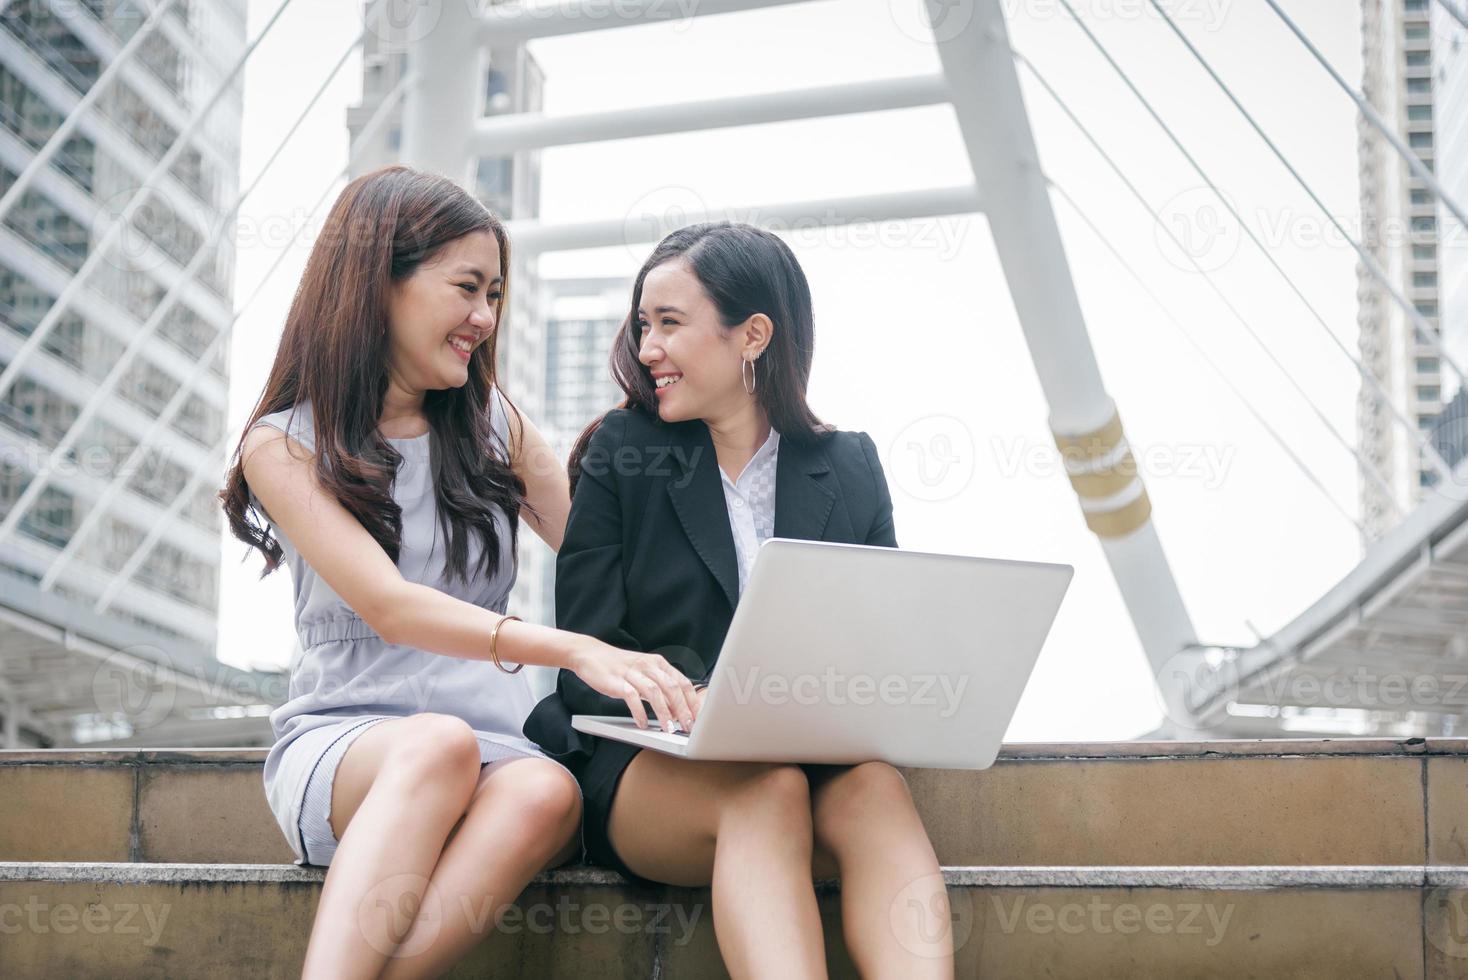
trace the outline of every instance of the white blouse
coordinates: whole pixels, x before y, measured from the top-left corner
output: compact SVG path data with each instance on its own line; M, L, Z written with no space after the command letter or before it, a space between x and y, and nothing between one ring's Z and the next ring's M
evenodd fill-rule
M737 556L739 594L742 595L759 547L766 540L773 536L776 498L776 479L779 433L772 427L766 441L754 455L735 481L731 481L720 466L720 473Z

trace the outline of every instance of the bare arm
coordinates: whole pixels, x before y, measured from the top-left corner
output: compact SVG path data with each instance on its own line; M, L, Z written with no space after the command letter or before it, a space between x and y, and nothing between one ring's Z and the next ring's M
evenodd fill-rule
M411 645L426 651L470 659L488 659L489 634L505 617L422 584L406 581L395 564L362 524L318 483L309 451L277 429L259 424L247 435L242 451L245 479L273 522L311 568L387 643ZM659 655L624 651L586 636L531 623L513 622L501 630L496 646L501 661L568 668L604 694L635 703L634 716L642 714L641 700L646 697L662 719L690 717L691 684Z
M527 507L521 509L521 517L553 551L560 551L570 507L569 481L566 472L548 442L527 416L511 414L510 419L512 469L525 482Z

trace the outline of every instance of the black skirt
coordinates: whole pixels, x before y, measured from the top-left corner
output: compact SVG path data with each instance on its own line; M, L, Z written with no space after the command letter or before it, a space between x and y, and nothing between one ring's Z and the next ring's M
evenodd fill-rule
M577 732L571 724L571 715L558 692L552 692L535 706L522 728L525 736L538 744L547 754L567 767L579 783L583 800L583 863L613 869L635 884L652 886L660 884L638 875L625 865L615 852L609 838L608 827L612 803L622 775L642 747Z

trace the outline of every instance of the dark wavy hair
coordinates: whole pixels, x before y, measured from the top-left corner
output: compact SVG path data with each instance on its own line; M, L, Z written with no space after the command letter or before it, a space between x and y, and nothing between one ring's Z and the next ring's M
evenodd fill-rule
M504 227L491 211L446 177L390 165L352 180L338 197L313 248L293 300L268 381L243 432L263 416L310 401L315 429L315 472L321 486L358 519L396 564L399 557L402 530L401 511L390 490L402 456L376 431L389 381L389 286L404 279L454 241L477 231L495 235L504 283L496 308L496 330L473 352L465 385L425 392L424 411L430 426L430 466L450 574L467 582L469 533L477 533L483 541L482 573L494 574L504 544L514 553L526 486L510 467L509 448L497 438L489 420L496 379L496 350L509 284L510 246ZM254 520L241 458L243 434L219 496L234 535L265 555L264 578L279 566L283 553L268 524ZM510 542L500 542L491 508L509 515Z
M800 442L820 441L835 429L822 421L809 408L806 396L814 349L813 308L808 282L791 248L774 233L748 224L723 221L694 224L674 231L661 240L635 277L629 312L614 339L611 357L611 373L627 397L618 407L638 410L660 424L651 372L639 359L640 337L636 327L644 280L652 269L679 258L687 263L718 311L721 323L731 329L758 312L767 315L774 325L772 340L760 359L756 397L782 438ZM583 430L571 452L567 465L573 492L580 473L580 463L590 441L606 415L601 416Z

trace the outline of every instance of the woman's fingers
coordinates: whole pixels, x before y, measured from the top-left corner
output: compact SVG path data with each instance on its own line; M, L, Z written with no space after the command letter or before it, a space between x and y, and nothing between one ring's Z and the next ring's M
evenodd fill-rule
M650 672L662 691L674 715L685 732L690 731L694 719L693 708L692 683L680 671L661 656L655 656L650 659Z
M629 711L639 727L643 728L647 727L648 721L646 712L643 706L641 696L630 681L625 681L623 699L629 707Z
M656 669L660 685L685 730L689 729L695 717L696 700L692 681L662 656L657 654L652 659Z
M634 670L627 678L637 688L643 699L651 704L662 728L666 731L671 731L675 717L671 712L666 698L656 681L645 673Z
M659 654L630 654L625 651L616 652L626 657L620 668L620 697L627 705L631 716L641 729L649 726L649 716L643 702L651 706L660 725L666 732L678 729L688 731L696 717L698 698L691 680ZM608 676L609 687L616 690L616 682Z

